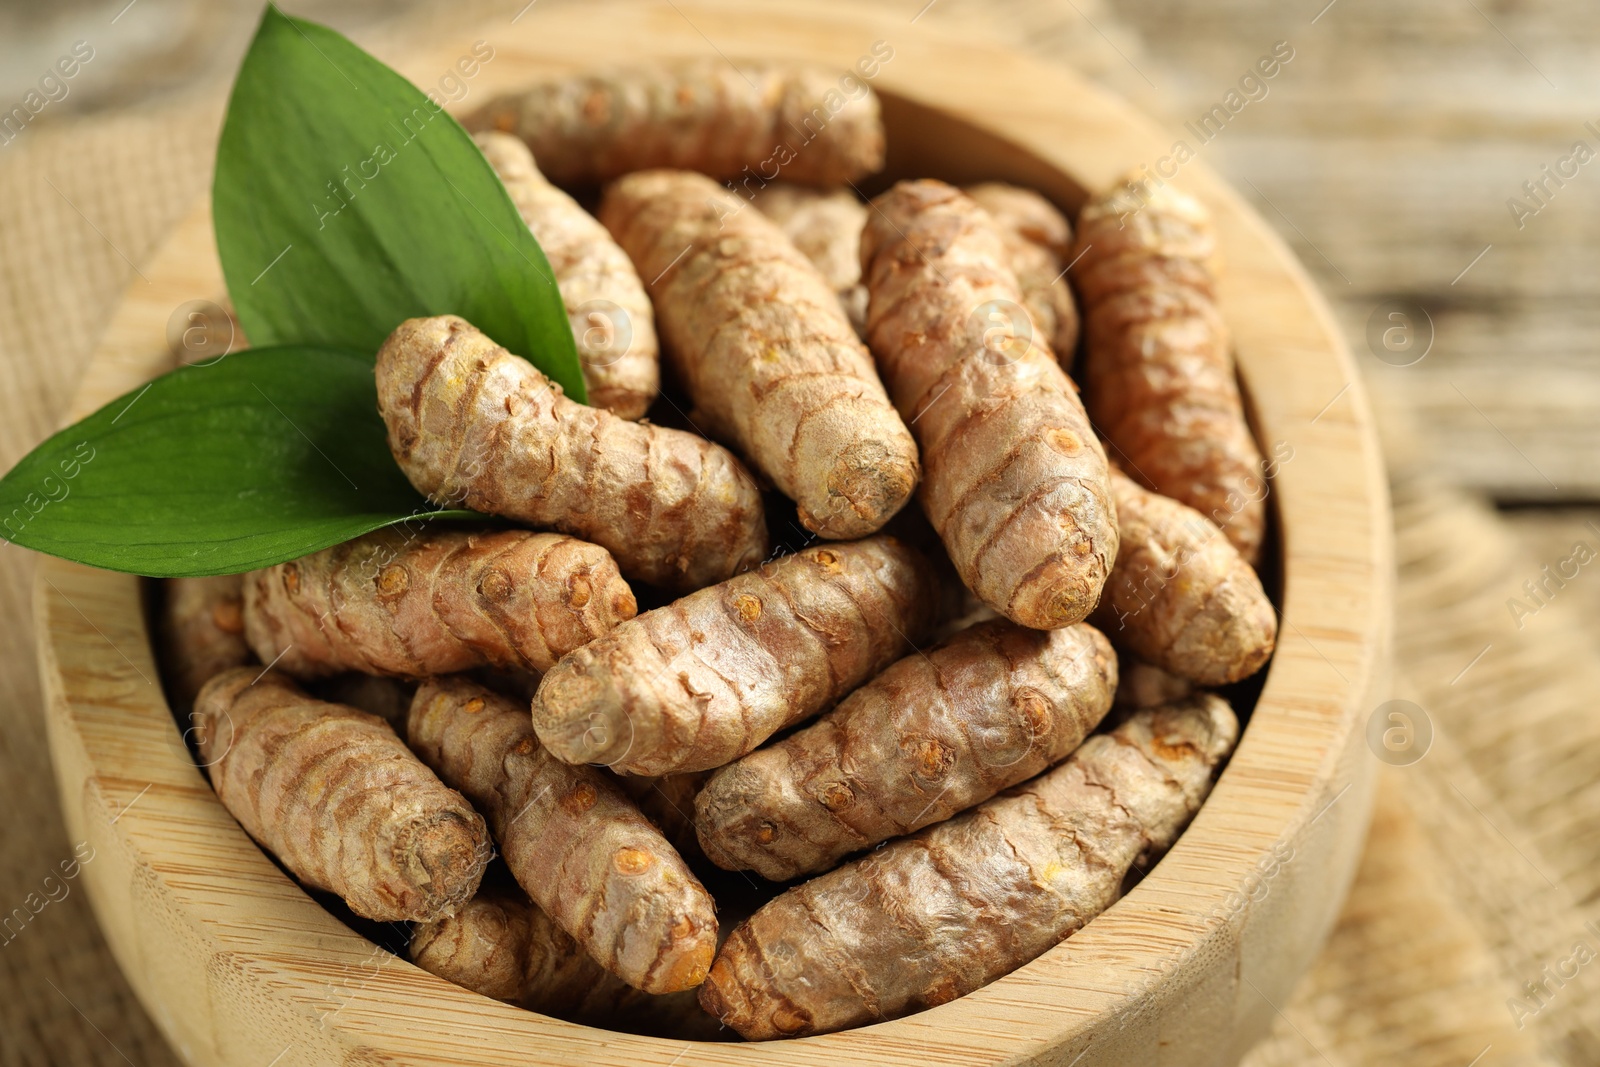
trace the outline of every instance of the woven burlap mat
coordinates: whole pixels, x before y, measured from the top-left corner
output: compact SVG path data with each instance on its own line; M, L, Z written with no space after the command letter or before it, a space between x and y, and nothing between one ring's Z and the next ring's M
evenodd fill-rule
M1600 946L1600 629L1577 595L1552 599L1518 628L1504 601L1552 560L1535 556L1488 505L1430 483L1427 449L1409 435L1406 411L1382 414L1394 485L1400 577L1394 695L1421 705L1436 735L1427 757L1409 767L1384 767L1371 838L1350 900L1326 950L1288 1004L1280 1004L1273 1033L1246 1061L1252 1067L1402 1063L1416 1067L1486 1067L1514 1064L1600 1065L1600 965L1582 966ZM125 285L140 283L136 268L207 185L224 90L213 54L188 89L37 123L0 155L0 470L55 428L95 340ZM0 949L0 1064L159 1064L178 1063L119 975L80 892L69 892ZM16 548L0 550L0 684L0 773L11 814L0 837L0 909L21 904L72 851L58 816L44 739L29 617L32 558ZM1101 3L1064 0L946 0L928 11L928 20L983 33L1081 68L1148 104L1150 89L1129 75L1123 54L1138 47ZM440 18L469 19L500 7L474 3L354 28L378 52L424 35ZM162 69L167 86L185 72Z

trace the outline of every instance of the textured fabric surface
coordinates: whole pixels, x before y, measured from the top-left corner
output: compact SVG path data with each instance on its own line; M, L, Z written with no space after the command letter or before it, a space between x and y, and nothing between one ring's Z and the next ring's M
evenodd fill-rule
M1251 1067L1396 1063L1429 1067L1600 1063L1600 965L1561 979L1579 941L1600 952L1600 635L1588 571L1518 620L1505 604L1578 537L1600 548L1600 534L1559 517L1507 524L1481 501L1433 485L1427 472L1437 465L1405 434L1406 412L1385 415L1395 479L1400 587L1396 694L1421 706L1435 730L1432 750L1413 766L1384 769L1373 832L1354 892L1325 953L1277 1018L1271 1037L1246 1058ZM254 12L239 23L185 31L218 48L175 50L169 63L130 65L92 97L93 111L49 113L0 150L0 467L7 468L58 424L89 352L126 284L141 284L136 268L206 187L227 82ZM118 974L81 892L75 887L0 949L0 1064L171 1064L180 1062ZM19 906L75 849L61 827L44 739L30 623L33 560L19 548L0 548L0 778L11 815L0 838L0 910ZM1141 72L1158 70L1106 0L940 0L926 9L926 22L995 38L1086 71L1152 109L1160 95ZM342 25L382 55L441 21L500 14L499 7L470 1L444 11L414 10L380 25L357 4L299 5L297 11ZM158 25L185 3L145 0ZM119 86L158 85L145 95ZM1228 10L1266 7L1240 0Z

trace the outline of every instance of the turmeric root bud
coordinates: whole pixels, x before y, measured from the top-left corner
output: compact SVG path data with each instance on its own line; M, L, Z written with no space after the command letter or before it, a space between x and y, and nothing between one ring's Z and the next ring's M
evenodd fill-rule
M696 822L706 855L720 865L748 868L776 882L827 869L845 855L941 821L1039 773L1074 751L1110 708L1117 680L1116 659L1106 638L1085 623L1054 631L1032 631L1002 619L978 624L927 651L902 658L814 724L717 772L696 799Z
M477 134L474 139L495 171L550 264L572 327L590 404L632 421L642 417L659 391L658 349L652 307L643 285L628 258L597 220L568 195L545 180L526 144L507 134L492 131Z
M486 666L537 672L636 613L635 599L608 551L564 535L513 530L491 531L434 530L417 536L393 527L246 576L245 626L256 655L297 678L311 679L347 670L414 678Z
M218 797L251 836L271 852L304 884L338 894L357 915L380 921L426 921L455 912L476 892L492 850L483 820L459 794L439 781L381 719L352 708L313 700L277 671L241 666L214 677L202 690L196 702L197 743Z
M850 188L820 189L779 181L766 184L754 191L752 202L761 213L776 223L797 249L809 259L836 294L855 332L865 339L867 294L861 281L860 240L869 210Z
M1203 686L1218 686L1250 677L1266 663L1275 645L1277 618L1256 573L1213 523L1189 507L1143 488L1116 470L1111 474L1120 528L1120 550L1099 606L1091 618L1118 645L1159 668Z
M1216 306L1213 280L1218 247L1209 214L1202 204L1171 186L1132 176L1090 200L1080 214L1073 276L1083 301L1086 340L1082 379L1088 410L1098 428L1147 487L1197 510L1221 528L1249 564L1257 561L1265 526L1263 460L1245 419L1227 327Z
M907 651L933 627L938 594L936 573L921 555L893 538L881 536L867 540L807 549L644 614L564 658L544 678L532 703L533 726L554 755L571 763L602 763L621 773L653 776L718 767L750 751L779 729L823 711Z
M870 89L846 97L837 70L787 64L742 62L737 68L722 58L643 66L557 80L494 99L463 121L468 130L496 129L523 138L551 180L562 185L602 182L630 172L661 167L694 170L723 180L777 166L787 180L819 185L841 185L882 168L885 142L877 97Z
M966 586L996 611L1022 625L1051 630L1083 620L1094 607L1117 551L1117 533L1105 454L1067 377L1021 304L1022 294L994 224L972 199L940 181L901 182L878 198L863 237L862 261L869 292L869 339L885 384L921 447L924 476L918 495Z
M432 499L559 530L607 548L626 577L680 591L700 588L753 566L767 553L767 535L760 493L753 479L730 452L691 433L629 422L602 410L575 403L529 363L507 352L463 319L449 315L405 321L391 334L378 353L376 371L379 403L392 453L414 486Z
M729 441L798 506L802 524L826 538L856 538L874 533L909 501L919 475L916 445L878 380L870 353L859 340L829 284L769 219L705 176L678 170L628 174L607 189L599 216L650 282L668 354L696 407L693 416L712 436Z
M1215 768L1237 740L1238 724L1224 700L1210 694L1134 715L1109 734L1093 736L1059 767L968 812L888 845L783 893L734 930L718 955L699 997L704 1008L750 1040L823 1033L896 1017L960 997L1033 959L1086 924L1115 900L1129 866L1170 846L1206 797Z
M511 873L531 898L606 969L628 984L651 993L667 993L697 986L703 979L716 945L717 929L713 900L662 835L613 784L594 768L569 766L553 758L536 740L525 707L462 678L440 678L423 683L414 699L408 722L408 737L417 754L446 780L466 793L488 818Z
M1023 295L1023 302L1036 327L1045 335L1064 369L1070 369L1078 341L1081 320L1064 271L1071 257L1072 233L1069 222L1048 200L1033 190L996 181L966 187L965 192L986 210L998 228Z

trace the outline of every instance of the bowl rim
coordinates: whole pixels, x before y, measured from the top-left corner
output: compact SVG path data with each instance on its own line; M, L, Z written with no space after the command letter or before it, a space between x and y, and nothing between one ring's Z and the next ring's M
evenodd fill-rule
M931 1045L963 1065L1020 1061L1060 1049L1100 1058L1201 1024L1162 1018L1172 1010L1218 1012L1208 1034L1241 1051L1265 1026L1330 929L1364 833L1374 767L1358 726L1383 684L1393 588L1387 488L1365 392L1328 309L1290 250L1202 161L1184 164L1179 182L1212 208L1228 270L1217 286L1264 448L1290 447L1274 485L1283 561L1281 638L1249 727L1209 800L1170 854L1134 890L1079 932L1019 970L963 998L905 1018L835 1034L766 1044L696 1045L703 1062L923 1062ZM188 1059L196 1046L229 1063L226 1028L173 1017L168 994L202 995L218 1011L217 988L273 989L275 1017L239 1026L281 1034L310 1024L342 1054L367 1045L403 1062L426 1062L429 1043L474 1051L482 1062L510 1062L532 1039L551 1062L669 1062L684 1044L564 1023L471 994L397 959L329 1000L327 966L358 967L372 946L296 887L226 813L193 763L158 687L136 578L45 558L37 570L35 601L53 761L70 831L116 859L84 868L92 902L119 962L152 1013ZM705 25L742 58L803 58L846 65L878 39L895 49L874 82L895 100L1002 138L975 167L1030 182L1066 204L1128 168L1169 156L1173 139L1130 106L1061 67L834 1L750 14L732 0L604 0L544 10L535 19L494 29L495 56L472 93L597 64L571 51L599 23L614 31L607 62L708 52ZM160 284L133 281L98 346L72 405L75 419L172 365L165 337L172 292L214 300L223 288L209 229L209 203L201 203L173 232L144 272ZM209 962L199 982L174 976L151 924L175 926ZM399 62L401 71L425 86L475 39L454 34ZM915 151L939 151L938 121L908 133ZM1278 880L1279 871L1301 856L1305 875ZM1271 924L1305 930L1285 947ZM258 910L237 911L243 893Z

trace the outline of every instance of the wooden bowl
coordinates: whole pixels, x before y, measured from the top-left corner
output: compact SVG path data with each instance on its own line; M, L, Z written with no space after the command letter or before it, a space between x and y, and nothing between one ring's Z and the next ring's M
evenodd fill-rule
M1283 618L1278 651L1237 752L1195 822L1150 876L1082 931L1015 973L961 999L901 1020L799 1041L694 1046L571 1025L482 998L386 954L342 924L285 877L225 811L191 758L159 685L138 579L45 558L39 567L36 601L51 748L69 832L96 850L81 874L109 944L144 1004L188 1062L249 1067L348 1064L928 1064L1231 1064L1261 1036L1326 937L1354 871L1366 826L1374 761L1364 747L1364 723L1380 698L1391 613L1390 518L1383 470L1363 389L1327 310L1293 256L1254 213L1197 161L1180 178L1214 210L1229 270L1219 288L1262 445L1293 448L1276 481ZM443 42L398 67L428 88L481 38L495 49L462 107L522 81L596 65L689 54L806 59L849 68L881 39L895 51L873 83L883 91L895 174L1023 181L1076 210L1087 188L1168 154L1171 138L1126 105L1069 73L993 47L942 37L890 11L810 3L803 11L718 0L623 0L534 9ZM73 408L77 418L171 367L167 322L183 303L224 297L206 205L197 207L133 283L101 342Z

